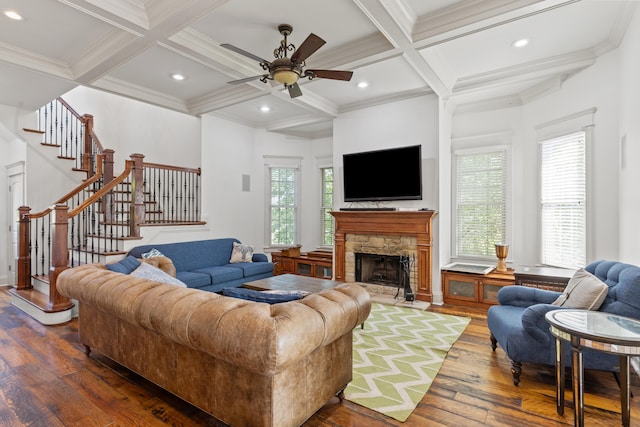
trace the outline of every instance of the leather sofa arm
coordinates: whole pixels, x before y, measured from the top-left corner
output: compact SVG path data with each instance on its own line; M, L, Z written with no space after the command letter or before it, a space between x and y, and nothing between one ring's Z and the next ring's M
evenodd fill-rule
M154 331L163 336L259 374L272 375L291 363L299 360L321 346L333 341L364 322L371 309L369 294L357 284L344 284L297 301L271 305L227 297L200 290L178 287L109 271L102 265L92 264L65 270L58 277L58 288L61 293L132 324Z
M514 285L512 286L505 286L500 289L498 293L498 302L502 305L508 305L520 307L528 307L535 304L550 304L558 298L562 294L558 292L530 287L524 286Z

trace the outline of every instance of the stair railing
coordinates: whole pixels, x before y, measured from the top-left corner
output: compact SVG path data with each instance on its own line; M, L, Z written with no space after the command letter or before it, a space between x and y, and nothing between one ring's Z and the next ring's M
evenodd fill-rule
M60 97L38 111L38 125L44 136L43 144L59 147L59 158L75 159L75 169L87 172L89 178L41 212L30 214L30 206L19 207L19 233L16 284L16 292L33 289L32 277L49 283L49 299L44 310L51 312L62 311L72 307L70 301L58 293L56 285L57 277L64 269L81 264L103 261L102 255L120 254L120 241L127 238L140 238L140 225L205 224L200 220L201 198L201 170L144 162L144 154L134 154L126 161L125 169L118 177L114 177L114 151L103 147L93 129L93 116L87 114L80 116Z
M200 186L201 168L186 168L145 162L143 166L144 176L144 188L149 204L153 203L154 209L146 211L147 215L142 222L147 225L174 223L187 224L200 223L201 197Z
M96 167L96 155L102 152L103 148L93 130L93 116L89 114L80 115L60 97L37 110L37 118L38 130L44 131L42 144L59 147L59 158L75 160L73 170L86 171L89 176L93 175Z

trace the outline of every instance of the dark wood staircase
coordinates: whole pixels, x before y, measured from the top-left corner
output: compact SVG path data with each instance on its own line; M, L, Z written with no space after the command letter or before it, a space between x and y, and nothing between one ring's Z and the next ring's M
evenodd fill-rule
M43 138L40 145L57 149L56 159L73 162L72 170L86 174L79 185L42 212L31 213L29 207L24 206L19 209L19 233L16 287L10 290L12 303L44 324L56 324L68 321L72 315L73 303L57 292L56 279L63 270L83 264L108 261L112 258L119 258L126 253L125 247L126 241L143 239L140 230L142 226L177 225L201 225L206 223L200 220L200 169L188 168L144 162L144 155L135 153L126 161L123 172L116 176L114 170L114 151L103 147L93 130L93 116L87 114L80 116L63 99L59 98L38 111L38 130L23 129L27 132L40 134Z

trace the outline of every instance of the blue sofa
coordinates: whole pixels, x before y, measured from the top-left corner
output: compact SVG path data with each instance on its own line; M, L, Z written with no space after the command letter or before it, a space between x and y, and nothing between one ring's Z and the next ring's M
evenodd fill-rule
M549 331L549 325L545 319L545 314L549 311L563 308L552 304L561 293L557 292L521 286L505 286L498 293L499 305L489 307L487 321L491 336L491 344L494 352L498 343L512 361L511 370L514 384L519 385L522 369L522 363L535 363L555 366L555 339ZM586 266L585 270L597 277L609 287L607 295L599 311L640 319L640 267L613 261L596 261ZM619 372L620 357L586 348L583 353L584 368L606 371ZM571 360L569 346L564 345L565 360Z
M130 250L127 254L141 259L143 254L156 249L173 262L176 270L176 277L183 282L190 288L195 288L212 292L221 292L224 288L239 287L247 282L273 276L274 266L268 259L266 255L261 253L253 253L252 262L234 263L229 263L231 256L234 242L240 243L238 239L230 238L214 239L138 246Z

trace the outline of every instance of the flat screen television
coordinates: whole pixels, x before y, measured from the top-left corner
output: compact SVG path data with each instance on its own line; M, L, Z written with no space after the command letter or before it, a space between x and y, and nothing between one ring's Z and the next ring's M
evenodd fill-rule
M373 151L343 154L343 170L344 202L410 200L422 200L422 175L421 166L422 162L420 145L414 145Z

